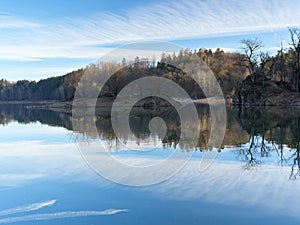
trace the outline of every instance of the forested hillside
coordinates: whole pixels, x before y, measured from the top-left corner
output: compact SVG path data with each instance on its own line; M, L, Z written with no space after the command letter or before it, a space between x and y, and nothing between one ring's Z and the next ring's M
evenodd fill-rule
M52 100L59 100L57 101L69 100L73 98L77 85L85 69L79 69L81 70L74 71L65 75L43 79L37 82L33 81L25 80L21 80L15 83L10 82L6 80L0 80L0 101L29 101Z
M160 62L155 62L155 60L141 59L136 57L134 61L129 62L124 58L121 63L113 62L101 62L98 64L92 64L84 68L74 71L62 76L58 76L40 80L38 82L26 80L22 80L14 83L3 79L0 82L0 101L30 101L53 100L59 101L72 100L79 82L83 74L87 70L95 76L90 76L90 80L86 80L91 92L98 91L100 96L111 97L116 97L119 91L129 83L139 78L147 76L157 76L166 78L175 82L187 91L191 98L196 99L205 97L201 89L198 85L191 77L189 73L194 68L200 68L195 66L204 62L212 71L220 85L224 95L234 96L234 102L240 104L245 97L250 96L250 104L252 104L252 98L256 101L261 101L258 96L263 96L267 86L270 89L268 95L272 96L273 92L280 94L285 91L288 96L293 92L297 94L300 90L300 29L289 29L290 35L290 44L287 48L282 45L276 54L271 55L267 52L261 51L263 44L261 40L257 39L245 39L241 40L241 49L242 53L231 53L225 52L220 49L213 51L209 49L201 49L193 51L185 48L176 54L162 54ZM111 71L118 71L110 77L99 93L99 77L103 74L107 74ZM204 80L204 84L209 86L209 81ZM249 75L248 79L244 79Z
M201 98L205 97L199 86L185 71L172 67L173 64L181 68L192 68L197 63L199 63L199 58L212 70L222 89L224 95L233 95L241 82L250 74L253 85L258 82L263 82L272 80L286 89L297 91L299 79L298 77L300 65L300 54L299 42L292 48L279 50L277 55L271 56L258 50L263 45L258 39L253 40L241 40L246 53L227 53L218 48L215 52L209 49L199 49L198 51L182 50L177 54L162 54L160 62L136 58L133 62L128 62L124 58L122 63L108 62L96 64L92 64L85 68L74 71L62 76L52 77L38 81L21 80L15 83L2 79L0 82L0 101L32 101L51 100L64 101L73 99L78 83L84 72L88 69L99 76L101 73L114 70L117 71L106 83L100 93L101 96L111 97L115 97L122 88L132 81L139 78L147 76L158 76L170 79L177 83L187 91L193 99ZM89 81L90 89L98 88L97 75Z
M177 54L169 55L163 54L161 62L157 64L153 62L145 60L141 60L137 57L133 62L126 62L125 58L122 63L111 62L89 65L89 68L93 67L96 73L101 73L102 70L106 70L114 68L121 68L107 82L101 92L102 96L112 97L116 96L119 91L130 82L140 77L147 76L161 76L173 80L183 87L194 99L204 97L201 90L189 75L183 71L179 70L174 71L168 66L173 64L178 65L183 64L193 66L193 62L198 62L199 57L210 67L216 76L225 94L232 94L237 86L247 75L247 68L241 64L244 55L237 53L226 53L219 49L214 52L208 49L202 49L193 52L187 49L181 51ZM30 101L51 100L64 101L73 99L76 87L86 68L75 71L71 72L65 75L53 77L41 80L37 82L27 80L23 80L13 83L6 80L0 80L0 101ZM92 88L97 88L97 80L91 80L90 84Z

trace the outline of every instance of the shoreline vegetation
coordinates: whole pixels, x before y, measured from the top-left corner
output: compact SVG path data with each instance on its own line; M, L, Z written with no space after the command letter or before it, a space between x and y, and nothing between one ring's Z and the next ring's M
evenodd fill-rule
M263 45L260 39L242 39L241 44L242 53L225 52L218 48L215 52L209 49L201 49L193 51L184 48L178 54L162 54L160 62L156 62L155 57L151 59L141 59L137 57L132 61L127 61L124 57L122 62L101 62L97 64L91 64L85 68L74 71L62 76L52 77L38 81L21 80L16 82L10 82L4 79L0 79L0 104L24 104L28 107L41 108L58 108L71 109L76 90L84 74L90 73L89 79L84 79L89 90L85 90L85 97L89 98L89 93L99 93L98 98L104 100L98 107L102 107L114 100L120 91L128 84L137 79L150 76L155 76L165 78L175 82L186 91L194 102L206 104L208 98L213 99L209 102L217 103L221 100L214 99L214 91L209 78L199 75L200 80L207 90L205 95L197 83L189 74L195 67L199 69L199 64L210 68L221 88L224 98L228 104L247 106L300 106L300 29L289 29L291 42L288 48L282 45L276 54L271 56L268 52L261 52ZM115 71L100 90L98 85L103 77L108 75L111 71ZM145 106L146 102L141 102L139 106Z
M0 101L7 102L27 102L54 101L61 102L73 100L77 86L80 85L80 80L85 73L93 73L89 80L85 80L87 86L90 90L87 90L87 98L89 98L89 91L93 93L99 93L99 98L115 98L123 87L137 79L150 76L155 76L165 78L175 82L187 92L193 100L203 99L206 97L213 97L211 93L207 93L211 96L205 96L203 92L195 80L189 75L188 71L204 62L209 66L219 82L223 92L230 96L234 92L234 88L246 77L247 72L246 68L241 68L234 63L237 58L242 59L243 55L239 53L226 53L219 49L214 53L210 50L203 49L193 52L187 49L179 51L178 55L163 55L161 61L157 63L154 61L136 58L133 62L128 62L124 59L122 63L110 62L89 65L85 68L69 73L63 76L53 77L41 80L37 82L33 81L24 80L13 83L4 80L0 80ZM101 83L101 75L107 76L108 71L117 71L107 81L100 91L97 84ZM199 76L202 80L202 84L209 86L211 81L208 78ZM184 70L178 69L179 68L184 68Z

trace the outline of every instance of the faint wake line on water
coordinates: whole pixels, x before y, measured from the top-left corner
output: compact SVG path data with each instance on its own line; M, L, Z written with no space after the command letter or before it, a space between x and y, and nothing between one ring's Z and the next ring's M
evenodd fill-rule
M19 206L19 207L8 209L0 211L0 216L10 215L13 214L27 212L38 210L45 207L54 205L55 204L57 200L50 200L48 201L42 202L30 204L30 205Z
M79 211L61 212L51 213L39 214L23 216L15 217L11 217L0 219L0 224L4 224L11 223L27 221L33 221L48 220L66 218L82 217L91 216L96 216L113 215L122 212L127 212L130 210L124 209L107 209L109 210L99 211Z

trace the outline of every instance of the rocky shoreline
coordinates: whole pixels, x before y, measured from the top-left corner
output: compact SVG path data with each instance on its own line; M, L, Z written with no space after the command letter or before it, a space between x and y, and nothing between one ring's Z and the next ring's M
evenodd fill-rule
M250 106L281 106L300 107L300 93L285 89L283 84L269 80L261 80L253 82L249 75L238 87L233 97L233 105Z

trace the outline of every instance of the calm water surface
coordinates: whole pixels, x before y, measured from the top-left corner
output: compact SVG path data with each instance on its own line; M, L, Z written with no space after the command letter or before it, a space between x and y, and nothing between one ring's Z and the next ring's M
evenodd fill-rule
M158 116L156 112L132 112L130 124L135 137L120 133L118 139L114 134L109 116L104 112L97 114L94 118L97 125L97 133L89 133L89 123L85 123L86 118L82 121L82 130L72 130L71 114L36 109L26 109L21 105L0 105L0 112L0 196L0 224L103 224L247 224L300 224L299 206L300 202L300 172L299 165L300 115L297 109L270 108L266 109L228 109L226 134L222 147L211 167L203 172L198 171L200 161L207 147L210 130L209 108L203 105L198 107L201 130L198 142L193 146L180 146L178 142L180 134L180 125L177 114L172 111L160 112L166 121L168 132L162 140L155 136L150 135L148 124L151 118ZM84 160L76 140L83 137L87 140L97 138L117 151L111 152L117 157L137 163L165 158L174 147L182 149L182 154L188 151L194 152L190 161L178 174L161 183L144 187L131 187L114 183L98 175ZM157 148L148 152L142 152L122 149L121 140L133 141L138 137L142 143L158 142Z

